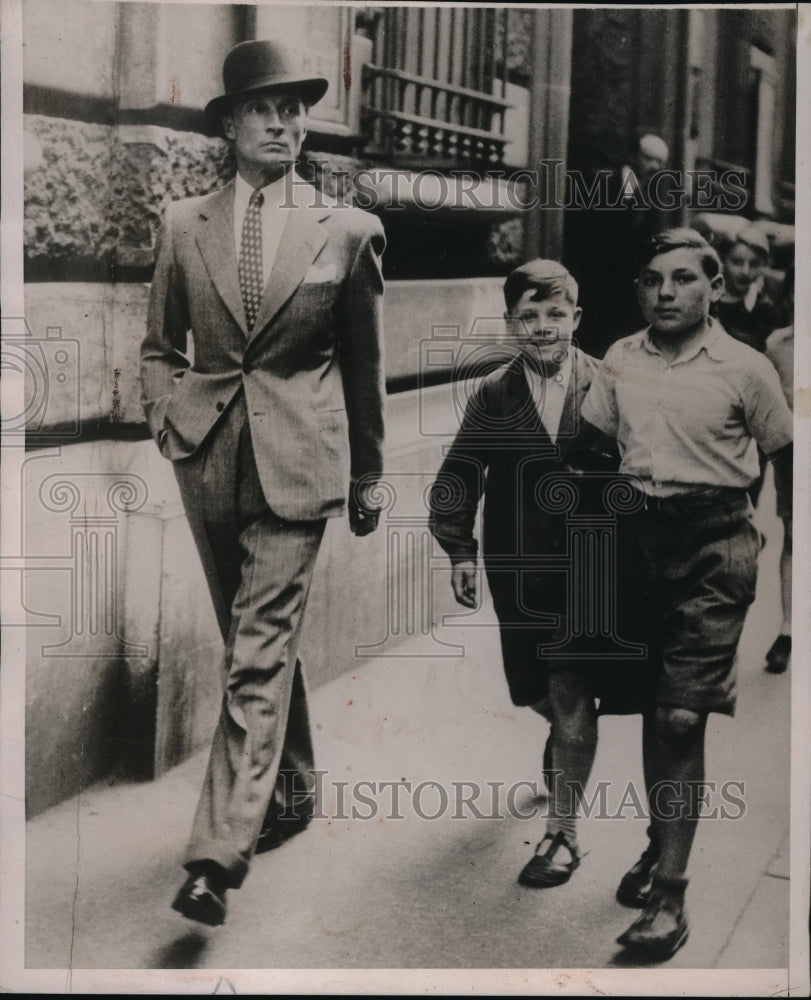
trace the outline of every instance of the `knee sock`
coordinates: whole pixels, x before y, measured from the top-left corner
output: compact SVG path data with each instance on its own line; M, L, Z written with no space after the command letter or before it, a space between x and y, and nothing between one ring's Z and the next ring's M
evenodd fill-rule
M577 849L577 819L579 808L579 800L590 774L594 755L594 747L589 743L567 740L556 737L553 744L553 756L554 778L551 791L550 813L547 822L547 833L554 835L559 832L563 833L573 848Z

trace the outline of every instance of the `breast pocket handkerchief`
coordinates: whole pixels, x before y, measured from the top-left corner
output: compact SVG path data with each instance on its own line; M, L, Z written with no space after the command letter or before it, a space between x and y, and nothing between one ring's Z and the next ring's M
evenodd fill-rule
M324 265L314 265L309 268L304 278L304 283L308 284L323 283L337 280L337 271L334 263L329 263Z

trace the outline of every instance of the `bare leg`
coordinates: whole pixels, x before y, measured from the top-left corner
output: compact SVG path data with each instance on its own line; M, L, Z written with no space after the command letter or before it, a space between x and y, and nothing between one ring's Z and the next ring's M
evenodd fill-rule
M552 699L554 724L552 746L554 776L551 791L551 807L545 835L538 848L545 846L543 853L536 853L518 877L522 884L538 887L558 885L566 882L579 863L579 852L577 846L577 816L580 799L591 772L597 744L597 719L593 696L587 679L575 672L559 671L550 675L550 694Z
M707 716L683 709L659 707L656 714L655 741L657 784L651 791L653 812L655 817L660 849L658 872L661 876L681 878L685 874L698 822L699 805L693 792L704 779L704 742Z
M779 634L766 656L767 663L766 670L772 673L783 673L787 668L791 653L792 611L792 518L789 514L783 518L784 532L783 544L780 563L780 576L783 617Z
M784 537L780 565L781 588L783 612L783 621L780 632L784 635L791 636L792 602L792 558L793 540L792 517L788 516L783 519L784 529Z

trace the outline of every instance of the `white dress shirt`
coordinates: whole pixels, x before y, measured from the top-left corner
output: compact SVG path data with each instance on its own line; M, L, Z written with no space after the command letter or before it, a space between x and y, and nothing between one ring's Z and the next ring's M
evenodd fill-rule
M572 354L570 349L557 373L547 379L529 363L524 364L525 375L531 395L538 411L541 422L553 443L556 443L562 414L572 370Z
M288 183L285 176L261 189L264 199L261 209L262 227L262 249L263 285L267 284L287 220L291 205L287 190ZM237 173L236 180L234 207L234 231L237 262L240 256L244 216L254 189Z

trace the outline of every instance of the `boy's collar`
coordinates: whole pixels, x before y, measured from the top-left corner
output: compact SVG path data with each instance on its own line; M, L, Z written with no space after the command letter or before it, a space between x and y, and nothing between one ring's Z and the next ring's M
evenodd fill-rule
M723 328L717 320L708 315L706 322L705 331L689 350L676 359L680 362L688 361L699 354L701 350L706 350L707 354L715 360L723 360L727 358L727 353L724 349L724 336L727 336ZM642 331L641 345L651 354L658 355L662 353L653 342L651 335L652 327L649 326Z

